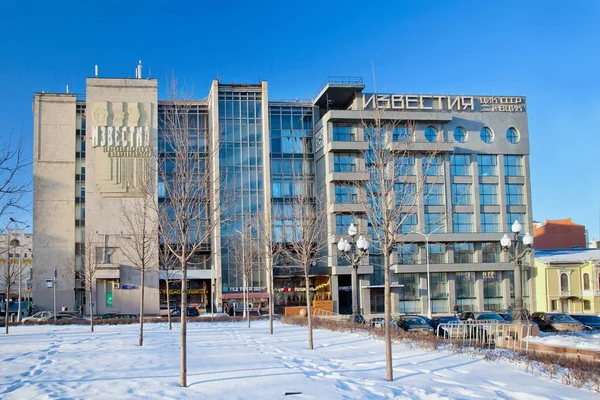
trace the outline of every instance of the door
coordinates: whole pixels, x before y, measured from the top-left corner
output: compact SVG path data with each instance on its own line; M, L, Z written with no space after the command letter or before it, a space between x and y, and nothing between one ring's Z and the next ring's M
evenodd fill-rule
M561 308L562 312L567 313L569 313L570 308L569 305L569 300L565 299L561 301Z

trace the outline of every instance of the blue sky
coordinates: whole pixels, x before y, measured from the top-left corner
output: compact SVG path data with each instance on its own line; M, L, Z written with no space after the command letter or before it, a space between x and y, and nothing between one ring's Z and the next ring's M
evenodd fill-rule
M27 2L3 2L0 12L0 134L4 141L11 131L27 133L29 156L32 148L32 98L35 91L64 92L67 83L73 92L85 93L85 77L93 75L95 63L104 77L133 76L138 58L143 60L145 77L150 71L164 90L165 78L173 73L194 88L198 99L206 96L212 79L238 83L268 80L271 98L311 98L328 75L364 76L368 90L373 88L373 68L379 91L403 93L502 94L527 96L531 153L531 171L534 220L569 218L587 227L591 236L600 237L600 185L594 168L600 154L600 67L600 1L396 1L392 2L332 1L213 2L119 1L48 1Z

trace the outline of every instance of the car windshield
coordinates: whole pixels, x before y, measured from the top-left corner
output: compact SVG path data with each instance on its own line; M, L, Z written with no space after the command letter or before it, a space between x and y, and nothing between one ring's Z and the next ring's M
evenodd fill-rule
M453 322L457 322L459 321L458 318L454 317L439 317L438 320L439 323L446 323Z
M478 315L476 319L479 320L493 320L504 321L504 319L497 314L493 313L488 313L490 314L484 314Z
M550 314L549 313L548 318L550 321L561 322L571 322L575 321L574 319L566 314L561 314L563 313L559 314Z
M426 321L424 319L420 318L406 318L402 321L407 325L426 325Z
M574 317L574 318L582 322L587 323L600 323L600 317L593 315L578 315Z

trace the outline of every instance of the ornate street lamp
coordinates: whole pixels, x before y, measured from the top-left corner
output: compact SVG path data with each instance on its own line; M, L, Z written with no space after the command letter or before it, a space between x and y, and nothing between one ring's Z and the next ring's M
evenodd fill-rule
M522 263L522 259L532 250L533 238L528 232L522 238L518 237L523 227L518 220L513 223L511 229L514 235L512 240L506 233L500 241L504 252L508 254L510 261L514 263L515 269L514 280L515 278L515 306L511 314L512 323L517 324L527 323L528 318L523 309L522 280L521 275Z
M351 282L352 294L352 321L357 321L357 315L359 315L358 308L358 296L357 292L358 288L358 276L357 271L359 263L366 254L368 253L369 243L362 235L356 241L356 236L358 232L357 227L352 223L348 229L348 234L351 238L351 242L349 242L343 237L338 243L338 250L342 256L351 262L352 268Z

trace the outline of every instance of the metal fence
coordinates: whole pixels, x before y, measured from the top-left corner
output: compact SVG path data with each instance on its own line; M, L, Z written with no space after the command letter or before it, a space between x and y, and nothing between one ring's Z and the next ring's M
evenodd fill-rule
M521 340L531 335L532 325L505 324L494 320L490 321L464 321L445 323L439 325L436 331L436 335L453 343L470 346L494 348L504 348L512 350L524 350L528 352L529 348L527 340Z

